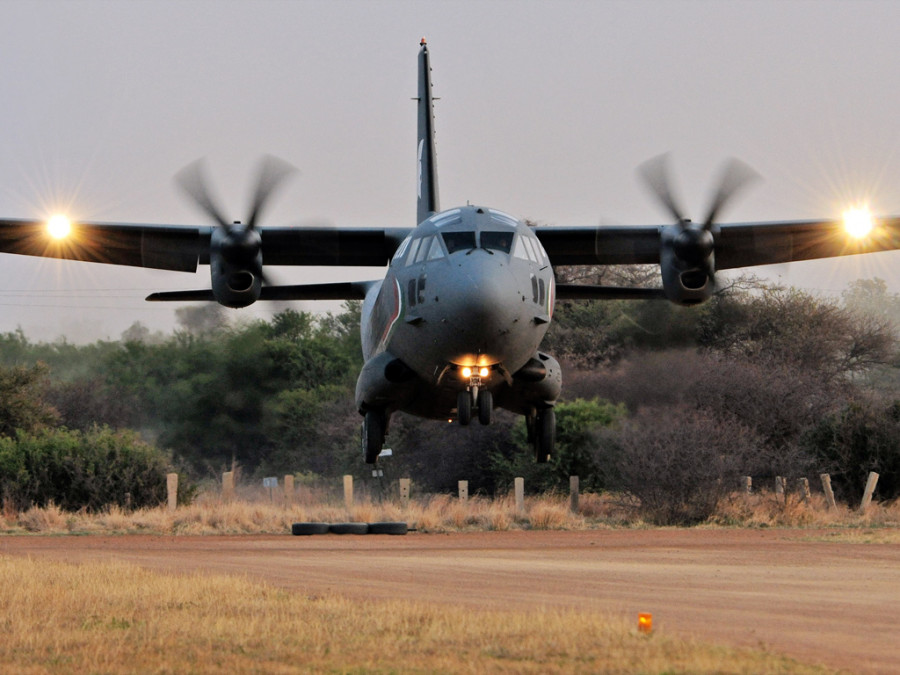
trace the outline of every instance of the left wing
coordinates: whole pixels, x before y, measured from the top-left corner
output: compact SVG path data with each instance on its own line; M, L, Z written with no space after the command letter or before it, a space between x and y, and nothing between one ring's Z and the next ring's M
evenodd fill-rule
M169 225L100 223L74 223L66 237L57 238L50 235L46 221L2 219L0 223L0 252L14 254L188 272L196 271L199 258L209 245L210 228Z
M86 222L72 223L68 236L57 239L49 234L46 222L22 219L0 219L0 253L4 253L188 272L196 271L198 264L209 264L211 235L215 228L177 225ZM259 229L264 265L384 266L411 229L386 228L277 227Z

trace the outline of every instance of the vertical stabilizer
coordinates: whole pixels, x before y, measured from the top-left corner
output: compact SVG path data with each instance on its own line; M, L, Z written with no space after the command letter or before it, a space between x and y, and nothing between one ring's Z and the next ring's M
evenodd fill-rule
M418 64L419 71L418 82L418 124L417 147L418 188L417 193L417 224L439 211L437 172L434 133L434 119L430 59L425 38L421 42Z

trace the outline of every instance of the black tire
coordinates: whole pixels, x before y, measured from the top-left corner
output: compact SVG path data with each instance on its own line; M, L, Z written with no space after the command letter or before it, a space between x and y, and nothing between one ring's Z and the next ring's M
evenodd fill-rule
M292 523L292 535L299 536L303 536L325 534L329 533L329 524L325 523L308 522Z
M331 524L329 527L329 532L333 534L350 534L363 535L369 533L369 526L367 523L349 522L347 523L343 523Z
M379 411L371 410L365 413L362 429L362 444L365 463L370 464L375 464L384 444L385 432L385 419L384 414Z
M556 426L554 409L550 408L539 412L536 419L534 444L536 463L547 463L553 454L555 443L555 428Z
M463 426L467 426L471 420L472 402L472 398L469 391L462 391L458 393L457 402L457 415L459 424Z
M405 535L409 531L408 524L404 522L377 522L375 523L370 523L368 530L369 534L394 535Z
M492 421L493 401L491 392L487 391L480 391L478 397L478 416L479 422L483 425L490 425Z

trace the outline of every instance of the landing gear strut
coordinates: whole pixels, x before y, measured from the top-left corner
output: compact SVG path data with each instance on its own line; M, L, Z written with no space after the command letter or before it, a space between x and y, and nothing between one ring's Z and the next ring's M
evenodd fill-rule
M555 413L552 407L544 410L539 410L534 418L533 437L533 441L536 463L547 463L553 453L555 442L555 430L556 426Z
M365 462L368 464L375 464L384 444L386 427L386 417L383 412L375 410L370 410L365 413L362 428L361 441Z

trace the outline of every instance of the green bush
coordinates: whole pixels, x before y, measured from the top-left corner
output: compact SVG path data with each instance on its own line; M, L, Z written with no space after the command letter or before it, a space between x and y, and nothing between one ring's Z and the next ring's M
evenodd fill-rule
M498 485L502 487L511 486L515 477L520 476L525 479L526 489L533 494L556 490L568 490L569 476L580 476L582 489L599 490L606 487L603 467L595 460L595 449L598 435L602 430L615 425L626 417L627 411L624 404L616 404L600 399L580 399L558 403L555 407L557 425L555 448L549 464L535 464L531 444L527 442L524 418L518 420L513 431L513 437L520 451L508 456L500 452L492 452L491 457L492 471L496 474Z
M0 495L5 503L19 509L53 503L65 510L73 511L81 509L96 510L112 505L135 508L160 505L166 498L166 476L170 466L168 457L161 451L139 440L135 432L95 428L86 432L61 429L40 431L32 433L21 432L14 438L0 438ZM185 486L185 494L190 494L190 486Z

